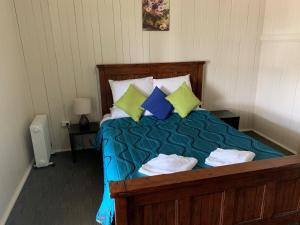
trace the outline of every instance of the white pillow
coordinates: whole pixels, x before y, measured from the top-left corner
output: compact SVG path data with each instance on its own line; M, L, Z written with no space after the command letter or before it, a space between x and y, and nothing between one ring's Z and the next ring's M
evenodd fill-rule
M188 75L175 77L162 79L153 79L153 90L156 86L159 88L168 95L172 93L178 89L182 84L184 81L191 89L190 77L189 73Z
M146 110L145 109L144 116L152 116L153 115L150 111Z
M111 107L113 108L110 108L111 119L115 119L120 118L130 117L129 115L119 108L115 106ZM152 116L153 114L146 110L144 113L144 116Z
M116 106L112 106L114 107L110 108L110 119L114 119L121 118L130 117L129 115L122 110L116 107ZM152 116L153 114L146 110L144 114L144 116ZM206 110L198 106L194 109L192 110L195 111ZM176 113L176 110L172 111L175 113Z
M112 106L114 107L110 108L111 115L111 119L115 119L119 118L130 117L129 115L122 110L116 107L117 106Z
M144 77L146 78L137 79L123 80L119 81L109 80L109 82L111 89L114 103L120 99L126 91L128 88L130 84L134 84L134 86L147 96L149 96L151 93L153 89L153 77Z

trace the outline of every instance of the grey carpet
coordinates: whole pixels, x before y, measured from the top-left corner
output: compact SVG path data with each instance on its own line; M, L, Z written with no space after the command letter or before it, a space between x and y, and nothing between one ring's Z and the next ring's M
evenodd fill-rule
M77 163L73 164L70 152L60 153L52 158L57 166L40 169L33 169L30 174L18 199L7 221L6 225L92 225L96 224L95 219L96 213L100 203L102 195L102 167L101 158L99 152L93 151L82 151L78 152L78 159Z
M288 151L284 148L268 140L256 133L252 131L246 131L248 132L243 132L246 134L267 145L268 145L273 148L277 150L281 151L287 155L292 155L292 153Z
M6 225L96 225L95 216L101 200L102 190L103 185L101 155L96 151L80 151L78 154L78 159L77 163L73 164L71 158L71 152L59 153L52 159L56 163L56 167L51 167L43 169L36 169L32 170L16 203L10 215ZM252 132L247 132L247 134L277 149L285 151L284 149Z

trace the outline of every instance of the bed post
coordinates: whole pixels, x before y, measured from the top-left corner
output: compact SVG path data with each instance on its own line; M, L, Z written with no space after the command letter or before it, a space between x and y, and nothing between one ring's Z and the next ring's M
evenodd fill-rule
M115 199L115 210L119 212L115 217L115 225L128 225L128 221L127 202L126 198L122 198L120 197Z

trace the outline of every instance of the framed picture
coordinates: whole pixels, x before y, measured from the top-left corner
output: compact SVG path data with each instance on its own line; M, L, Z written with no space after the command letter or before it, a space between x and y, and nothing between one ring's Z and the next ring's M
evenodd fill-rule
M143 25L143 30L146 31L169 31L170 25L170 6L169 1L171 0L142 0Z

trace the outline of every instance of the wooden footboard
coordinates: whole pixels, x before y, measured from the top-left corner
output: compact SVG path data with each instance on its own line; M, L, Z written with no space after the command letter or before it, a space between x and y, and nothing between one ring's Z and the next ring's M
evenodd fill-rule
M300 221L300 155L274 159L258 161L247 163L208 169L203 169L169 175L165 175L113 182L110 184L111 196L115 199L116 205L116 225L204 225L261 224L287 224Z

